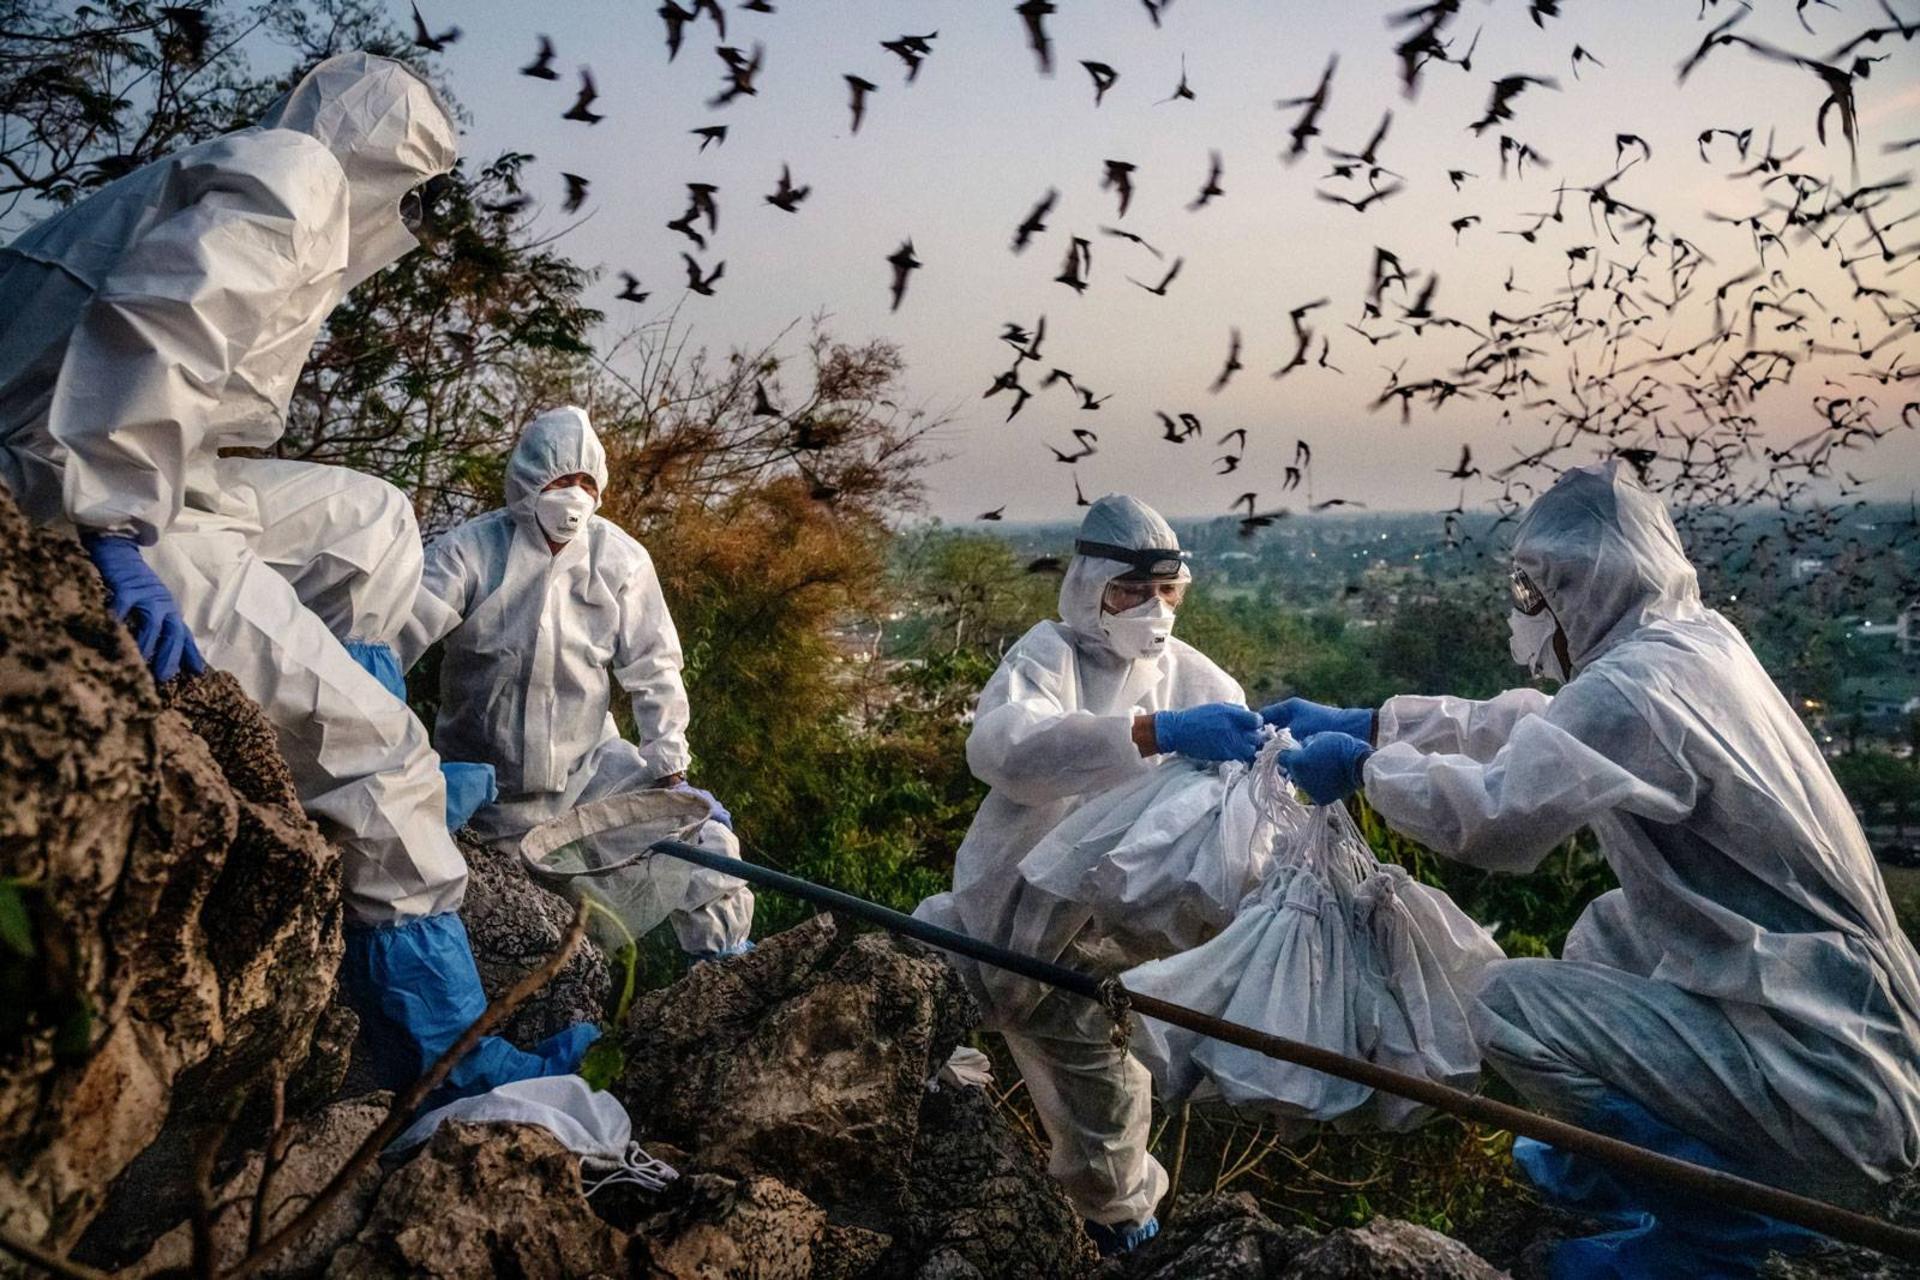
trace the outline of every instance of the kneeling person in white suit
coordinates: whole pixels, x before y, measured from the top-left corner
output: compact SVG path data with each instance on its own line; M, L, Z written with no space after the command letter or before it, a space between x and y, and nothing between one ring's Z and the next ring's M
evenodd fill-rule
M604 450L583 409L565 406L539 415L526 426L507 466L506 506L466 522L430 544L414 618L400 647L409 666L432 642L446 637L435 744L448 759L492 765L500 795L474 812L470 826L487 841L508 842L578 806L637 789L668 787L695 793L708 803L715 822L730 828L732 819L712 796L687 784L689 704L681 676L682 650L650 556L640 542L595 513L608 480ZM694 876L693 896L669 917L683 951L696 961L749 951L754 897L744 882L705 873ZM610 669L629 697L639 744L621 738L611 712Z

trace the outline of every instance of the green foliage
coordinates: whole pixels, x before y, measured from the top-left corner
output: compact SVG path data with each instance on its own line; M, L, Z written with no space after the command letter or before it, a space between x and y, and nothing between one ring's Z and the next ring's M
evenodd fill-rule
M1835 777L1851 800L1860 807L1868 824L1887 823L1902 831L1920 815L1920 757L1902 760L1882 751L1854 751L1835 757L1831 763Z
M36 953L32 924L21 891L22 885L14 880L0 880L0 944L15 957L22 960L31 960Z
M498 497L506 457L525 419L566 397L550 389L579 375L590 355L589 332L603 317L579 300L593 274L552 249L531 242L512 204L531 156L508 152L469 175L463 164L440 205L435 241L357 287L332 313L298 384L278 456L345 465L382 474L411 495L426 527L433 528Z

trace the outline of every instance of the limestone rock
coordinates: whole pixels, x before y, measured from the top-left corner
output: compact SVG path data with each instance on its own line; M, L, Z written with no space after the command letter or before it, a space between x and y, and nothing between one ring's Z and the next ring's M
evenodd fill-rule
M418 1156L389 1175L380 1188L367 1222L354 1240L336 1252L325 1275L336 1280L412 1277L476 1280L507 1274L529 1280L576 1280L625 1274L626 1237L594 1214L582 1191L578 1160L543 1128L515 1125L469 1125L451 1122L442 1125Z
M460 843L471 873L462 911L482 981L489 998L497 997L554 952L575 912L568 900L533 882L522 869L517 855L465 840ZM550 984L518 1010L501 1031L509 1039L527 1048L579 1022L599 1022L605 1015L612 982L607 956L588 938Z
M1133 1253L1107 1261L1094 1274L1096 1280L1258 1280L1292 1274L1286 1267L1315 1238L1304 1229L1279 1226L1262 1212L1251 1195L1239 1192L1182 1199L1161 1235Z
M924 1095L912 1168L911 1190L897 1235L895 1258L923 1258L922 1271L943 1256L942 1268L962 1261L974 1274L1016 1280L1044 1280L1082 1273L1097 1260L1093 1246L1057 1183L1046 1174L1041 1155L1003 1118L984 1089L947 1087Z
M337 1103L293 1124L287 1151L271 1182L265 1219L267 1235L287 1223L321 1190L387 1114L391 1095L378 1093ZM259 1274L271 1280L306 1280L323 1274L333 1253L361 1229L383 1177L377 1162L361 1172L312 1231L281 1254ZM255 1152L236 1174L216 1188L213 1230L216 1254L223 1265L230 1265L244 1255L263 1158ZM146 1256L120 1275L137 1280L190 1264L191 1255L190 1227L184 1223L163 1237Z
M1430 1229L1397 1219L1377 1218L1360 1227L1333 1232L1299 1252L1285 1274L1289 1280L1502 1280L1508 1274L1495 1268L1462 1243Z
M330 993L340 951L337 855L300 813L259 712L225 676L170 691L179 708L169 709L122 628L106 613L99 577L72 538L28 527L9 498L0 498L0 735L0 876L23 882L34 952L0 959L0 1122L0 1226L59 1248L71 1245L97 1211L107 1184L155 1137L179 1096L213 1098L277 1056L297 1064Z
M925 1081L950 1051L973 1011L952 970L934 954L873 934L839 947L832 919L821 915L763 943L754 954L697 968L680 983L637 1000L624 1036L628 1068L615 1089L634 1117L637 1131L694 1152L703 1168L743 1174L764 1173L798 1189L842 1221L885 1229L885 1218L907 1193Z
M814 1280L816 1253L824 1246L826 1214L807 1197L771 1178L755 1176L737 1180L714 1174L692 1174L679 1179L672 1188L672 1205L643 1223L633 1239L633 1274L651 1280Z

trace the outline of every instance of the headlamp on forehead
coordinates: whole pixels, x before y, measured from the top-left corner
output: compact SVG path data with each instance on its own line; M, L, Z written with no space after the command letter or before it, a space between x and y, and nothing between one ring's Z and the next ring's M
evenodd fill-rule
M1156 581L1178 579L1186 569L1189 552L1159 548L1128 548L1100 542L1076 540L1075 551L1081 555L1126 563L1131 568L1115 580L1122 581Z

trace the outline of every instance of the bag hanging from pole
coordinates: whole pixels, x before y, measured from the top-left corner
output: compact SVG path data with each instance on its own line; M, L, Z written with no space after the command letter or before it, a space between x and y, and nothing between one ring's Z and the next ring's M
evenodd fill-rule
M1162 761L1137 779L1087 799L1035 845L1018 865L1022 878L1050 894L1088 907L1104 930L1123 932L1154 954L1189 949L1210 940L1233 919L1238 904L1264 880L1271 857L1254 839L1256 814L1250 794L1248 767L1234 763L1214 765L1173 757Z
M568 897L593 901L619 919L617 928L597 912L590 915L590 931L610 951L644 935L677 911L694 912L741 886L740 880L649 850L660 839L675 839L737 859L741 849L731 830L710 818L708 802L694 795L665 788L620 793L576 808L528 832L517 845L523 862L534 881Z
M1192 950L1139 966L1121 977L1128 990L1457 1087L1472 1087L1480 1066L1466 1011L1485 966L1503 955L1489 933L1465 916L1443 893L1414 881L1399 866L1379 863L1342 805L1309 807L1300 803L1276 768L1276 756L1292 740L1283 734L1269 742L1252 769L1248 790L1260 817L1252 840L1271 870L1218 937ZM1144 1018L1137 1023L1133 1046L1168 1100L1217 1098L1300 1122L1340 1122L1341 1127L1407 1129L1425 1119L1424 1107L1362 1086Z

